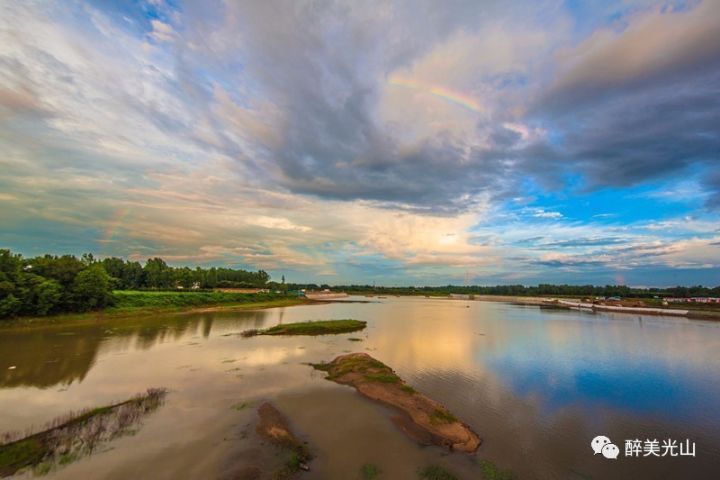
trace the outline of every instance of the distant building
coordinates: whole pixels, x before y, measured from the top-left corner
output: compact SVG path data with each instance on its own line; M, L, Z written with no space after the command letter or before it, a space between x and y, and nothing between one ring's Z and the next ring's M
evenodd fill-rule
M669 303L720 303L720 297L673 297L664 299Z
M455 299L468 300L472 299L472 295L466 294L458 294L453 293L449 294L449 296L451 299Z
M238 293L249 294L266 293L270 291L267 289L255 288L217 288L216 291L228 293Z

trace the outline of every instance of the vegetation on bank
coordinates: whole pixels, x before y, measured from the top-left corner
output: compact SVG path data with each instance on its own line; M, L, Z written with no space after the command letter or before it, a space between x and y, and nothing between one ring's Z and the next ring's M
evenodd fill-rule
M145 264L116 258L97 259L91 254L86 254L79 258L72 255L55 256L49 255L25 258L6 249L0 249L0 318L31 316L43 316L66 313L74 313L105 309L111 306L122 308L158 307L187 307L225 303L244 303L252 301L264 301L270 298L232 293L201 291L218 287L258 287L285 291L284 285L279 285L269 282L270 276L262 270L256 272L224 268L195 269L170 267L160 258L149 259ZM119 294L117 290L151 290L147 292L134 292L130 295ZM184 291L197 296L173 294L161 290Z
M173 289L180 287L185 289L240 288L259 287L257 288L274 287L278 285L268 285L271 276L261 269L255 272L239 269L222 268L214 267L208 268L170 267L162 258L150 258L143 266L140 262L111 257L97 261L114 280L114 288L125 290L160 289Z
M346 333L363 330L366 326L368 322L351 319L341 319L337 320L324 320L300 322L277 325L263 330L254 329L243 332L243 336L247 337L259 335L320 335Z
M240 304L270 302L287 297L281 294L267 293L247 294L227 292L201 292L147 291L114 291L114 299L113 310L154 308L161 309L174 308L197 307L224 304Z
M100 310L113 306L120 308L180 308L227 303L244 303L250 300L242 294L207 291L216 288L235 288L252 287L284 292L303 289L316 290L331 287L324 284L288 284L273 282L267 272L214 267L208 268L170 267L162 258L151 258L145 264L116 257L97 259L91 254L54 256L50 255L25 258L6 249L0 249L0 318L55 315ZM712 288L702 286L642 289L618 285L595 286L591 285L561 285L541 284L536 286L513 285L475 286L377 287L373 285L349 285L332 287L343 292L382 295L412 295L445 296L452 294L514 296L546 296L571 297L596 296L644 299L652 303L661 303L663 297L720 296L720 286ZM146 290L149 295L124 296L117 291ZM196 297L155 293L163 291L185 292L202 295ZM696 306L683 303L682 308L708 310L717 310L708 305ZM255 295L253 301L264 301Z
M297 284L291 283L286 286L291 290L298 290L302 289L313 290L328 288L350 294L446 296L452 294L514 296L555 296L564 297L599 296L610 297L614 296L650 299L654 297L692 297L705 296L720 297L720 286L713 287L695 286L688 287L682 286L666 288L635 288L622 285L607 285L603 286L585 285L564 285L540 284L536 286L514 285L503 285L489 286L471 285L467 286L457 285L413 287L385 287L370 285L337 285Z
M152 258L143 265L139 263L116 258L97 259L91 254L86 254L79 258L72 255L55 256L47 255L31 258L25 258L6 249L0 249L0 318L23 316L42 316L63 313L72 313L103 309L114 305L119 308L156 307L184 307L233 302L242 303L250 301L247 295L218 292L192 292L193 296L187 295L151 292L134 293L130 295L113 294L113 290L145 289L158 290L168 289L199 290L218 287L269 287L270 275L261 270L254 272L224 268L195 269L170 267L161 258ZM253 296L253 301L265 301L264 297Z
M146 392L123 402L70 415L50 423L45 430L21 437L18 433L9 432L0 437L0 477L10 476L27 469L33 469L37 473L47 473L57 465L65 465L93 452L100 444L134 431L141 421L143 416L155 410L161 406L167 393L166 389L150 389Z
M40 316L63 312L79 312L106 307L112 303L112 284L111 279L102 266L94 263L85 257L78 259L72 256L56 257L38 257L31 259L24 259L19 255L14 255L8 250L0 250L0 318L25 315L35 315Z

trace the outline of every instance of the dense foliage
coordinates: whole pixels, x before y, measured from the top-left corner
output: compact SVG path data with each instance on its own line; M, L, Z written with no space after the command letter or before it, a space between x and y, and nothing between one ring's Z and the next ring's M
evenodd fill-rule
M58 312L81 311L102 308L112 303L112 280L101 265L97 263L89 256L84 256L80 259L74 256L67 255L59 257L48 255L25 260L19 255L13 254L8 250L0 250L0 317L23 315L45 315Z
M271 277L262 270L254 272L224 268L192 269L185 267L176 268L169 266L160 258L151 258L144 266L138 262L128 261L118 258L95 259L91 254L85 254L80 258L70 255L57 256L47 255L27 259L6 249L0 249L0 318L16 316L43 315L66 312L80 312L104 308L114 303L113 290L175 290L180 288L198 290L220 287L263 287ZM186 303L195 304L197 300L206 305L208 299L196 298Z
M187 289L195 287L202 289L222 287L264 287L271 278L264 270L253 272L239 269L221 268L214 267L206 269L198 267L194 269L187 267L172 267L160 258L150 258L144 266L139 262L112 257L103 259L99 262L111 277L117 280L114 288L124 290L153 289L173 289L179 287Z

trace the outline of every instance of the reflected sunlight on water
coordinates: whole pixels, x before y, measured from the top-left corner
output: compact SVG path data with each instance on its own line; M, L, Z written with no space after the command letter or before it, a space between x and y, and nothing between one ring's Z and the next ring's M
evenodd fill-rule
M240 400L275 399L319 453L310 478L341 478L371 459L398 476L412 475L417 467L431 461L443 463L471 479L478 472L467 456L444 456L440 449L417 447L391 426L386 409L361 399L349 389L330 383L303 363L329 360L347 351L365 351L391 366L415 388L443 403L486 440L477 454L528 478L640 478L720 471L720 413L714 405L720 393L720 324L674 318L595 314L493 303L394 297L370 303L338 303L247 312L202 313L152 319L115 321L94 325L3 330L0 336L0 430L19 430L41 424L68 411L110 403L151 386L170 388L166 406L155 414L130 442L118 439L112 449L52 473L57 478L77 478L92 472L93 478L116 478L140 472L162 478L188 471L205 478L219 475L227 458L243 441L236 429L255 413L233 411L230 407ZM621 459L613 465L593 456L588 441L601 433L614 438L691 438L697 443L698 457L670 459ZM259 337L246 339L236 335L243 330L302 320L352 318L369 321L367 330L353 334L319 337ZM335 425L344 435L341 443L327 425ZM348 342L349 337L360 337L363 342Z

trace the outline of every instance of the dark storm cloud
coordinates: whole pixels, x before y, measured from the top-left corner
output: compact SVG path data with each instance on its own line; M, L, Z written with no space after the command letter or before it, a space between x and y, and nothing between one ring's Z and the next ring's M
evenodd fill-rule
M568 61L572 66L559 76L533 107L531 116L555 131L557 140L549 147L555 152L554 161L547 165L559 170L579 173L585 176L589 188L634 185L653 178L683 173L692 165L711 172L720 168L720 2L705 2L688 12L655 14L637 21L638 26L615 36L595 35L586 41ZM720 187L712 176L702 184L712 193L707 206L718 207ZM528 155L526 160L529 170L536 159Z
M228 6L226 26L232 34L220 50L238 45L244 62L241 73L257 84L257 89L282 109L284 116L280 144L267 152L267 160L279 174L275 180L293 192L343 200L364 199L449 211L466 209L472 197L483 192L495 197L514 193L523 179L532 176L548 189L562 188L565 173L582 174L589 188L633 185L655 178L686 171L687 167L717 168L720 149L720 27L718 2L709 2L682 13L649 13L643 18L629 18L630 28L616 35L593 35L578 47L578 53L556 67L555 79L544 89L525 120L550 131L550 141L522 144L520 133L502 126L502 120L478 123L478 129L487 132L488 140L482 148L463 138L441 135L424 140L411 152L399 151L397 139L375 118L381 81L395 69L412 64L433 46L461 29L472 29L485 13L477 5L459 2L454 8L437 9L434 4L380 4L370 18L368 6L353 8L348 4L327 4L321 9L311 4L265 2ZM708 206L717 206L717 182L704 182L713 193Z
M720 157L720 68L703 75L686 79L681 83L648 84L644 91L629 94L620 92L614 99L576 105L571 109L551 113L547 118L564 136L555 149L556 166L566 170L575 170L585 175L591 187L602 186L625 186L680 171L692 164L699 164L711 168L718 168Z
M481 149L462 139L441 134L424 140L410 152L399 150L397 138L378 121L376 113L381 88L392 71L411 64L436 45L460 30L482 24L484 16L497 11L495 3L459 2L439 4L431 1L366 4L324 3L321 9L316 4L299 2L255 2L226 5L223 24L198 22L186 34L193 44L203 41L210 53L198 61L223 63L230 57L243 58L238 77L250 83L252 89L270 100L282 112L283 120L277 127L281 138L279 144L257 154L265 157L268 168L278 173L275 180L293 192L343 200L361 199L412 205L437 211L456 211L468 206L468 197L488 191L496 194L504 189L508 166L502 162L511 156L505 151L519 140L518 132L493 126L493 147ZM213 41L213 31L223 27L222 40Z
M163 43L174 56L174 71L153 71L170 97L183 100L182 108L171 109L163 97L143 96L119 82L112 95L116 101L163 132L195 143L204 151L215 149L234 159L257 184L330 199L371 200L378 204L446 214L471 208L478 197L502 199L519 194L527 177L550 189L563 188L567 173L583 175L588 188L635 185L656 177L681 174L691 167L718 169L720 142L720 15L719 2L706 2L680 13L647 12L626 19L629 27L620 33L593 33L572 49L538 58L536 71L477 72L477 83L492 85L493 97L470 135L441 130L416 142L412 148L402 148L398 133L380 120L377 112L385 82L392 73L416 64L435 48L460 34L472 35L487 29L541 19L553 2L513 7L504 2L457 1L449 2L241 2L184 4L177 18L169 9L150 8L132 22L152 44L152 19L174 24L172 42ZM243 123L233 131L215 109L218 89L225 89L236 104L248 108L248 117L258 116L254 103L267 104L275 114L267 122L275 141L258 138ZM33 98L33 91L18 87L0 93L0 103L9 109L38 114L43 106ZM711 175L700 183L710 192L708 207L720 206L720 181ZM511 120L548 132L542 140L525 138L518 130L505 126ZM66 75L68 84L79 81L51 58L37 58L58 75ZM5 70L25 79L19 66L6 65ZM559 35L548 41L562 47L567 39ZM526 116L507 112L519 103ZM212 133L211 137L198 134L201 123ZM509 85L487 78L513 78ZM479 50L472 55L490 56L495 52ZM184 107L193 112L191 118L177 111Z

